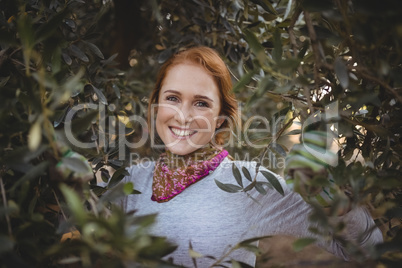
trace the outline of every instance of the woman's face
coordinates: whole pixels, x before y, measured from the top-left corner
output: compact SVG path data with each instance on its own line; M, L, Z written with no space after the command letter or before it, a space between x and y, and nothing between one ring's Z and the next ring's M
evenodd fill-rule
M174 154L185 155L190 153L210 142L214 135L216 129L221 124L223 120L218 118L221 107L220 106L219 89L213 77L209 74L200 66L189 62L174 66L168 71L166 76L163 81L159 96L156 121L156 130L168 150Z

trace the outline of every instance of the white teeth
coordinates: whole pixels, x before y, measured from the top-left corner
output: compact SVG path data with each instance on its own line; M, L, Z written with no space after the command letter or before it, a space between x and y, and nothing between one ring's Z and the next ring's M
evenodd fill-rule
M180 136L182 137L191 135L191 134L195 133L195 131L187 130L181 130L173 128L171 128L172 131L175 135Z

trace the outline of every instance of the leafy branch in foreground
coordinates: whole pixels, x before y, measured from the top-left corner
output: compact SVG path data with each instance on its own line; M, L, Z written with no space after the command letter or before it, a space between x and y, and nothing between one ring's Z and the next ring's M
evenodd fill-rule
M0 219L0 264L9 267L55 267L74 264L82 267L105 266L121 266L126 262L144 262L159 263L162 256L172 251L174 247L161 238L150 236L145 230L152 224L154 217L137 217L131 213L127 215L113 205L115 197L138 193L132 184L119 183L126 174L124 159L127 153L124 148L118 154L118 145L133 132L134 124L128 125L126 120L130 115L142 113L138 96L133 96L131 85L125 79L125 74L116 68L115 55L106 58L99 46L102 29L97 27L98 23L106 27L102 20L110 10L110 4L103 4L99 1L11 1L1 0L0 23L0 125L0 188L1 192ZM110 184L104 187L96 186L97 176Z

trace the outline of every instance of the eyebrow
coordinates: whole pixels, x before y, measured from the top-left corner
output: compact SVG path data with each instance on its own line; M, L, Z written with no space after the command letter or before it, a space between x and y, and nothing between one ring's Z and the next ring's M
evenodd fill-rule
M194 97L197 99L202 99L209 100L211 102L215 102L212 99L206 96L202 95L195 95ZM166 90L162 93L164 94L165 93L174 93L178 95L180 95L182 94L178 91L169 89L170 90Z

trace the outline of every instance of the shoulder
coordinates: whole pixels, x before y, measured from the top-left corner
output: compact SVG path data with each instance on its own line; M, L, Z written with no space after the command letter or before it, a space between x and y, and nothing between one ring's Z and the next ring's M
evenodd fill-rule
M153 161L144 161L131 166L127 168L127 170L129 174L125 179L126 181L130 181L134 182L144 181L153 177L154 170L155 166L155 162Z
M153 172L155 166L155 162L153 161L144 161L131 166L127 168L127 171L131 174L129 175L134 175L138 173L149 172Z

